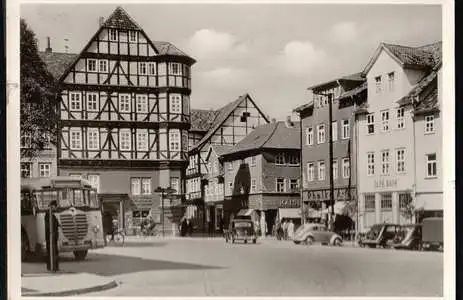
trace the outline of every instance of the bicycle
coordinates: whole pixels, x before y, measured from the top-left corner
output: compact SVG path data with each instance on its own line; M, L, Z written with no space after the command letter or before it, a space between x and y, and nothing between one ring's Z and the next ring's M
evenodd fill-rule
M113 243L124 245L125 239L125 235L123 229L117 229L113 234L109 233L106 234L106 241L108 246L111 242L115 242Z

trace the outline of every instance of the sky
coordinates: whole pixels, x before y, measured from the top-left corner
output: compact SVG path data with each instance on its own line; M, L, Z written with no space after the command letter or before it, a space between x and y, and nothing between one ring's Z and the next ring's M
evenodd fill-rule
M419 46L442 40L442 17L441 7L437 5L411 5L307 4L153 4L121 5L142 28L152 40L170 42L197 60L192 69L192 84L191 107L199 109L218 109L247 92L266 115L281 121L292 114L294 108L309 101L308 87L346 75L362 71L381 42L385 42L413 46ZM40 51L46 47L46 36L50 37L53 51L64 52L67 44L70 53L79 53L97 30L99 17L108 18L117 5L99 4L28 4L21 6L21 15L36 34Z

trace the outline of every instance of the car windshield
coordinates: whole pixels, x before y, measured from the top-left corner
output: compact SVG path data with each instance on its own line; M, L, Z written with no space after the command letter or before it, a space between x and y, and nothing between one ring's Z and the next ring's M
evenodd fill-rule
M367 238L372 239L376 239L380 233L382 228L382 226L380 225L373 225L370 230L367 234Z
M235 222L234 225L235 228L247 228L252 227L252 224L249 222Z
M35 195L37 200L37 205L39 209L48 209L50 201L55 201L58 203L58 207L65 208L73 206L74 207L84 207L99 208L99 206L95 191L87 189L56 189L52 190L35 191Z

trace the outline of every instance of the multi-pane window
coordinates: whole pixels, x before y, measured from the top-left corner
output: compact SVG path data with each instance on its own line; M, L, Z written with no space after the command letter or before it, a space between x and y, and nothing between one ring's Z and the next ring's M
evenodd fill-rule
M130 112L130 106L131 108L130 101L130 95L128 94L119 94L119 108L120 112Z
M392 72L388 73L388 88L389 92L395 91L394 90L395 74L395 72Z
M39 176L42 177L50 177L51 175L51 163L39 163Z
M350 137L350 121L349 119L345 119L343 120L342 121L342 139L349 139Z
M276 181L276 192L285 192L285 179L283 178L277 178Z
M318 180L323 181L321 180L325 180L325 164L322 160L321 162L318 162Z
M171 130L169 133L169 143L170 147L169 147L171 151L180 151L180 132L179 134L178 130Z
M256 156L252 156L251 159L251 166L256 166L257 161Z
M86 94L87 100L87 110L90 111L98 111L98 100L99 94L97 93L88 93Z
M404 108L398 108L396 112L397 114L397 129L403 129L405 127L404 116Z
M109 29L109 37L110 41L116 41L118 40L117 35L117 30L115 29Z
M70 146L72 150L80 150L82 147L82 132L79 130L81 129L72 129L70 132Z
M96 174L89 174L88 176L88 180L93 188L95 188L97 191L98 193L100 190L100 176Z
M148 67L149 75L155 75L156 73L156 63L152 62L150 62L149 64L148 62Z
M108 60L107 60L101 59L103 60L99 60L99 71L103 73L107 73L108 71Z
M71 92L70 95L70 110L73 111L79 111L82 109L81 104L81 93L79 92Z
M381 194L381 209L384 210L391 210L392 208L392 194L390 193L385 193Z
M434 121L434 115L428 115L430 116L425 116L425 132L426 134L433 133L435 132Z
M389 130L389 112L388 110L385 110L381 111L381 128L382 132L388 132Z
M367 115L367 134L374 134L375 129L375 125L374 114L372 113Z
M170 97L170 107L169 109L171 113L181 113L181 96L178 94L171 94Z
M342 161L342 177L346 179L350 177L350 159L348 158L343 158Z
M402 210L406 208L412 201L412 198L410 193L400 193L399 196L399 208Z
M256 179L251 179L251 192L254 193L256 192L257 187L256 183Z
M137 95L136 98L136 102L137 112L142 113L147 113L148 111L148 99L147 95Z
M332 139L333 141L337 141L338 137L338 130L337 121L333 121L332 124Z
M406 171L405 166L405 149L401 148L402 149L396 149L396 161L397 165L396 168L397 173L403 173Z
M147 151L148 149L148 134L147 130L139 129L137 132L137 150L143 151Z
M97 72L97 60L95 59L87 59L87 71L90 72Z
M298 179L290 179L290 191L293 192L298 192L299 190Z
M20 165L20 169L21 177L24 178L31 177L31 172L32 164L30 163L21 163Z
M132 42L136 42L137 40L137 32L135 31L129 31L129 41Z
M426 167L427 165L426 172L426 177L436 177L437 175L437 161L436 154L434 153L430 154L427 154L426 157Z
M314 180L314 163L310 162L308 163L307 164L307 181L310 182Z
M374 211L376 206L375 198L375 194L365 194L364 199L365 212L366 211Z
M181 75L181 65L178 63L171 63L169 64L170 70L170 74L173 75Z
M313 145L313 129L312 127L308 127L307 129L306 127L306 145Z
M99 133L98 128L89 128L87 131L87 149L90 150L98 150L99 148Z
M299 165L299 161L300 159L299 155L293 154L288 154L287 157L287 163L290 165Z
M339 170L338 169L338 160L336 159L337 160L333 160L332 164L333 172L333 179L337 179L338 177Z
M180 186L180 179L176 177L172 177L171 179L170 177L170 187L175 190L175 194L179 194L181 193Z
M126 151L130 151L131 149L131 132L128 130L121 130L119 135L120 143L120 150Z
M374 152L370 152L368 153L367 154L367 175L370 176L375 174L375 154Z
M381 81L381 76L379 76L375 77L376 92L377 94L381 93L382 88Z
M275 158L275 164L280 165L284 165L285 163L285 156L283 152L280 152L279 154L278 152Z
M132 178L131 181L131 194L134 195L140 195L140 190L141 192L140 185L140 178Z
M384 175L389 175L390 171L390 159L389 150L382 150L381 153L381 166L382 166L381 170L381 174Z
M147 69L146 62L139 62L139 74L142 75L146 75L147 73Z
M317 126L317 143L320 144L325 142L325 125L323 124L321 124Z
M151 178L142 178L141 181L141 194L144 195L150 195L151 193Z
M20 147L23 148L31 148L32 146L32 136L30 132L26 132L28 133L23 133L21 136L20 143Z

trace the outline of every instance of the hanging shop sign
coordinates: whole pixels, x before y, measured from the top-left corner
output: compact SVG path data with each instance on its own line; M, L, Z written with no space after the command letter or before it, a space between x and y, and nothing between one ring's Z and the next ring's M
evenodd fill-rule
M280 201L279 208L299 208L300 206L300 199L281 199Z

